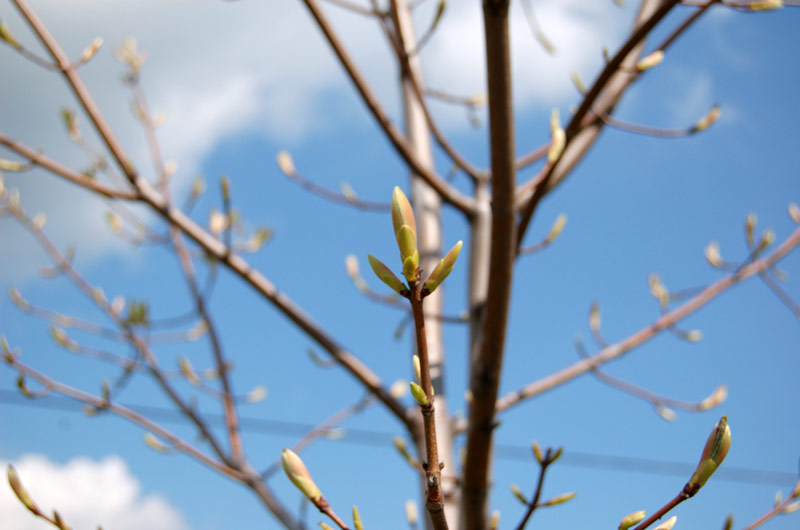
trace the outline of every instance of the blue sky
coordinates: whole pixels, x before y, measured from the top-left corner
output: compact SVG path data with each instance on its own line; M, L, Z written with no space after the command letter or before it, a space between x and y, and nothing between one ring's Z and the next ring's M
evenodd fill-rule
M205 175L209 189L193 214L202 223L219 203L217 178L230 176L234 203L248 227L269 226L276 237L249 261L386 381L410 378L410 335L392 339L403 313L376 305L359 294L344 272L344 256L355 253L371 286L382 289L365 271L367 252L388 262L396 255L388 215L359 212L311 196L283 177L274 161L278 150L289 149L300 172L333 190L346 181L364 198L387 201L395 184L407 188L407 172L361 104L299 2L131 2L113 6L87 0L69 6L33 3L73 56L99 34L106 40L101 53L82 73L140 168L149 168L141 133L129 111L131 94L119 81L122 71L110 52L131 34L148 54L142 81L154 108L165 112L168 120L159 137L166 157L178 161L174 193L184 197L194 176ZM663 140L608 129L570 178L542 204L527 240L543 238L558 213L569 215L565 233L546 251L518 261L501 395L576 361L572 337L580 332L592 351L586 315L593 300L602 305L605 338L618 341L658 318L658 305L648 292L647 275L656 272L672 290L707 284L721 277L703 258L704 246L716 239L726 260L747 257L742 228L747 213L758 215L758 233L770 226L780 242L797 227L785 213L789 202L800 202L797 92L800 57L796 52L800 10L746 16L717 8L679 41L663 62L629 91L616 113L620 119L666 127L689 126L717 102L723 114L713 129L689 139ZM726 413L734 433L727 480L715 477L697 496L677 509L677 528L717 528L730 511L741 528L771 507L776 490L795 485L800 439L797 413L800 330L797 318L758 280L750 280L691 316L681 328L703 330L703 340L692 345L665 334L606 367L610 373L668 396L700 401L722 382L729 387L729 399L716 410L698 414L680 412L675 423L664 422L649 405L585 376L502 415L491 505L502 512L502 528L515 526L524 511L507 489L514 482L530 495L538 471L528 449L530 441L565 447L565 457L548 474L544 496L578 491L571 504L537 512L531 527L615 528L622 516L638 509L655 510L677 493L688 477L680 466L664 465L669 472L632 471L612 456L694 465L713 424ZM79 407L54 398L32 403L13 396L15 373L2 367L0 375L0 460L16 462L37 501L60 508L73 525L136 528L158 520L170 528L272 527L273 521L247 491L180 455L159 455L142 443L143 430L114 417L85 417ZM302 425L262 423L244 432L249 457L265 468L312 425L363 397L343 370L316 368L305 351L314 345L282 316L223 271L210 304L235 369L234 386L241 393L265 384L269 397L242 409L243 417ZM77 243L77 265L88 280L110 295L148 301L156 318L187 311L189 302L176 259L159 247L134 251L115 237L102 220L108 205L36 171L5 177L7 187L18 186L25 209L48 212L47 229L61 248ZM530 36L517 5L513 26L518 152L523 153L547 140L550 108L566 116L577 98L568 76L575 69L588 84L602 64L601 46L617 47L635 10L604 2L534 2L540 21L560 52L548 59ZM340 513L357 503L368 528L404 529L404 501L418 498L414 475L390 446L402 427L376 406L349 420L343 440L321 440L303 454L323 493ZM80 169L87 164L56 119L59 107L76 105L61 80L0 48L0 92L0 130ZM477 2L454 4L423 55L430 85L466 95L482 92L482 33ZM99 315L67 281L38 279L43 256L9 218L0 220L0 283L4 291L15 285L31 303L90 319ZM60 350L50 338L47 324L22 313L5 297L0 302L0 331L31 365L92 392L114 372ZM328 10L394 119L399 119L394 68L369 21ZM431 105L455 144L477 165L487 164L486 127L471 128L460 109ZM464 410L466 328L446 326L447 388L453 411ZM163 365L175 367L179 355L190 356L198 369L209 365L208 348L203 341L158 348ZM461 263L445 285L447 312L458 315L465 308L465 271ZM157 406L165 403L150 382L140 378L119 397L122 403ZM104 472L126 485L123 501L104 498L90 469ZM779 265L789 276L783 287L800 300L800 257L792 255ZM445 208L445 247L467 236L462 218ZM9 3L1 4L0 15L33 50L36 44ZM269 481L289 507L300 506L299 495L280 474ZM782 516L768 524L775 530L797 528L797 516ZM95 462L70 475L64 465L81 456ZM736 468L777 472L756 483ZM165 425L191 440L193 431L166 418ZM87 343L110 348L109 343L70 332ZM122 506L106 513L84 500L88 497L103 506ZM586 460L623 469L587 468ZM433 3L418 13L424 28ZM41 454L44 465L22 464ZM467 179L456 177L456 185L468 192ZM0 507L11 506L0 487ZM219 412L201 397L204 410ZM76 487L81 476L90 490ZM439 155L440 172L449 166Z

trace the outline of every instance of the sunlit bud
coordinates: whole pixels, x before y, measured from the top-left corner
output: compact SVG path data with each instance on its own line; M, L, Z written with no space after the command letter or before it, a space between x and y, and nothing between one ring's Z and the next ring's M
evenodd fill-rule
M543 462L543 455L540 447L537 441L534 440L532 443L532 449L535 457L538 463L542 464Z
M783 508L782 513L787 514L792 513L800 509L800 501L795 501L795 502L788 504Z
M360 514L356 506L354 504L352 512L354 528L356 530L363 530L363 524L361 519Z
M209 222L209 228L212 234L219 235L222 231L226 229L228 225L228 218L223 214L216 209L212 209L210 213Z
M466 391L465 389L464 396L465 402L468 404L472 402L473 398L473 394L472 394L471 390L467 389Z
M396 231L396 237L401 256L401 260L405 261L408 258L416 256L418 262L417 239L416 233L409 225L403 225Z
M510 486L510 490L512 494L518 500L524 505L528 506L528 500L524 496L517 485L512 483Z
M408 292L407 288L388 267L379 260L371 255L368 255L368 260L373 271L379 279L397 293L403 296Z
M402 379L397 379L389 388L389 395L395 399L401 399L407 395L409 386L408 387L408 382Z
M486 104L487 98L485 93L480 93L469 97L466 101L466 105L473 107L480 107Z
M697 132L702 131L706 129L715 123L719 117L721 113L720 107L718 105L714 105L709 111L708 113L698 120L692 128L693 131Z
M125 307L126 301L124 297L118 294L112 301L110 305L111 311L116 315L120 315L123 311Z
M547 244L551 243L560 235L564 228L567 221L567 215L562 213L557 217L548 234L545 240Z
M14 287L9 289L9 296L12 301L20 310L24 311L28 311L30 307L28 303L22 296L18 289Z
M360 275L360 271L358 259L354 254L350 254L346 256L345 261L346 270L348 275L354 283L357 289L362 292L368 291L368 286Z
M643 510L641 511L634 512L624 517L621 521L619 525L619 530L626 530L632 527L642 521L646 517L646 512Z
M161 440L150 432L147 432L144 436L145 443L150 447L158 452L163 453L167 451L167 448Z
M0 40L3 40L16 49L21 49L21 44L17 41L15 37L12 33L8 25L4 21L0 20Z
M273 234L271 229L264 227L259 227L246 242L243 248L248 252L257 252L266 242L270 240Z
M685 337L687 341L692 342L698 342L703 339L703 334L701 330L691 330L686 333Z
M490 530L496 530L499 528L500 516L500 511L498 510L494 510L491 517L489 526Z
M405 504L405 514L409 525L413 526L417 525L418 521L418 510L416 502L412 500L407 500Z
M788 211L790 216L795 223L800 224L800 207L794 203L790 203L788 207Z
M661 282L659 276L655 274L651 274L648 278L649 285L651 294L660 301L662 305L666 305L669 300L669 294L665 286Z
M590 329L594 332L598 332L601 327L601 317L600 308L598 303L594 302L591 306L590 310L589 321Z
M745 223L745 231L748 243L752 243L753 239L753 235L755 228L757 224L757 217L754 213L750 213L747 217Z
M404 440L401 437L397 436L393 438L393 443L395 447L408 462L413 462L413 458L411 456L408 452L407 446Z
M407 281L411 282L416 281L417 277L417 273L419 261L419 256L418 252L412 256L405 259L403 263L403 274Z
M776 507L781 503L783 499L783 495L781 491L777 490L775 494L774 502L774 506Z
M296 169L291 155L288 151L282 150L277 155L276 159L279 167L283 173L290 177L296 175Z
M286 474L294 484L307 498L313 502L323 496L312 479L305 465L298 455L289 449L283 449L281 456L282 465Z
M726 400L728 393L726 385L722 384L715 389L711 394L701 402L699 406L700 410L707 410L716 406L717 406Z
M58 512L54 509L53 512L53 519L56 527L60 529L61 530L71 530L69 526L65 523Z
M696 491L702 487L716 470L725 458L730 447L731 439L731 433L730 428L727 423L727 417L723 416L715 426L706 443L697 468L689 481L689 485Z
M412 362L417 383L421 383L421 367L420 360L419 356L415 354L415 355L412 356Z
M340 189L345 200L351 203L355 202L357 200L357 196L354 190L350 184L346 182L342 182L340 185Z
M562 456L563 452L563 447L559 447L550 457L550 463L554 463L555 462Z
M720 253L720 249L719 245L716 241L712 241L706 246L704 254L706 259L713 267L720 268L723 266L723 261Z
M335 530L334 528L327 524L323 522L320 522L319 524L322 530Z
M658 406L654 408L658 414L665 420L670 422L674 422L678 416L673 409L663 406Z
M4 335L0 335L0 350L2 350L4 360L9 363L13 362L16 357L16 353L11 351L10 347L6 338Z
M429 405L429 401L427 396L424 391L420 385L414 382L409 383L410 390L412 395L420 406L424 407Z
M652 530L672 530L677 520L677 516L672 516L671 518L667 520L660 524Z
M586 88L582 80L579 76L577 72L573 71L570 74L572 80L577 89L581 94L585 93Z
M333 428L326 431L325 438L329 440L340 440L346 437L348 431L344 428Z
M560 120L560 114L558 109L554 108L551 112L550 124L551 134L551 143L548 152L548 161L552 163L559 159L564 149L566 142L566 136Z
M16 380L16 385L18 389L25 397L32 398L34 397L33 393L28 389L24 375L20 374Z
M246 394L245 399L247 403L256 403L261 401L266 398L267 394L267 388L263 385L259 385Z
M553 506L565 503L571 500L576 497L577 493L575 492L568 492L553 497L541 503L541 506Z
M404 193L399 187L395 187L393 191L391 207L392 221L395 234L397 234L403 225L409 226L416 235L416 227L415 218L410 203Z
M767 247L773 243L775 239L775 234L773 230L769 229L763 233L759 242L758 248L763 249Z
M89 46L86 47L83 52L81 58L81 62L86 62L90 60L97 52L103 44L103 37L96 37Z
M783 0L761 0L746 4L746 8L751 11L755 11L776 10L781 8L785 5Z
M15 469L12 465L9 464L7 470L7 478L10 486L13 491L22 504L29 510L34 513L40 513L38 508L29 495L23 486Z
M178 361L181 372L190 384L196 386L200 384L200 379L188 358L181 356Z
M166 122L166 113L162 111L158 111L152 116L151 120L151 124L153 128L159 128L163 126Z
M68 336L64 330L55 326L50 326L50 332L53 339L57 344L63 347L68 347L70 344L70 340Z
M5 171L13 172L17 172L24 171L27 165L20 162L7 159L3 158L0 158L0 170Z
M208 331L208 327L205 321L199 321L197 324L187 331L186 336L187 340L195 341L202 337Z
M638 63L637 61L636 67L639 71L643 71L652 68L656 66L662 62L664 58L664 50L657 50L642 58Z
M106 221L112 231L116 234L120 234L123 229L123 224L120 216L111 210L106 213Z
M452 271L462 248L463 242L459 240L452 248L442 260L440 260L428 278L425 284L425 288L431 293L441 284L443 280L447 278Z

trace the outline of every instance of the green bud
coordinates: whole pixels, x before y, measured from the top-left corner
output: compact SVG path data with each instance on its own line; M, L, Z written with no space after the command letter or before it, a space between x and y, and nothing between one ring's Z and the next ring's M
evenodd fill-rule
M396 237L401 256L401 260L405 261L408 258L417 254L417 236L415 231L408 225L402 225L396 232Z
M415 254L405 259L403 263L403 272L404 276L409 282L416 281L417 277L417 272L419 264L419 255L416 251Z
M697 467L689 482L690 488L696 492L703 486L725 458L730 447L731 439L731 433L726 416L723 416L715 426L706 442L704 449Z
M757 11L774 10L781 9L784 5L784 0L760 0L746 4L747 9L751 11Z
M406 296L408 289L392 272L388 267L379 260L371 255L368 255L368 260L372 269L378 278L393 290L402 296Z
M566 224L567 220L566 214L561 213L556 219L552 226L550 231L546 237L546 243L551 244L561 233Z
M640 60L637 64L636 67L639 71L643 71L652 68L656 66L662 62L664 57L664 50L656 50Z
M188 382L194 386L200 385L200 379L193 367L192 363L188 358L181 356L178 361L181 372Z
M586 88L582 80L579 76L577 72L573 71L570 74L572 80L578 91L582 94L586 92Z
M430 294L447 278L452 271L463 245L463 241L458 241L447 254L436 266L426 281L424 286Z
M540 445L539 445L537 441L534 440L532 443L532 449L535 457L538 463L541 464L543 463L543 456Z
M667 520L660 524L652 530L672 530L677 520L677 516L672 516L671 518Z
M529 504L528 500L526 499L517 485L512 483L510 486L510 489L515 498L520 501L523 505L528 506Z
M416 235L417 230L414 215L410 203L404 193L399 187L395 187L393 191L391 207L392 219L395 234L397 234L403 225L409 226Z
M161 440L151 433L147 432L144 436L144 439L146 444L153 449L158 452L163 453L167 452L167 448Z
M319 524L322 530L335 530L334 528L327 524L323 522L320 522Z
M708 113L698 120L696 124L691 128L695 132L703 131L712 125L719 117L721 113L719 106L715 105L709 110Z
M570 492L562 494L553 497L541 503L541 506L546 507L553 506L565 503L571 500L576 497L577 493L575 492Z
M554 108L551 113L550 128L551 126L551 143L548 152L548 162L553 163L559 159L566 145L566 136L560 120L560 114L558 109Z
M314 482L300 457L289 449L283 449L281 456L282 466L287 476L302 493L311 501L315 502L321 498L322 494Z
M429 401L427 396L421 386L414 382L410 382L410 390L412 395L420 406L424 407L429 405Z
M354 529L357 530L363 530L363 525L357 506L354 505L353 508L352 512L354 525Z
M732 529L733 521L733 516L734 515L730 514L726 517L726 519L723 525L723 530L730 530Z
M490 522L490 527L489 525L490 530L497 530L499 527L500 515L500 511L498 510L494 510L492 514Z
M644 519L646 515L646 511L642 510L629 514L622 519L619 525L619 530L626 530L634 526L640 522Z
M22 504L30 511L35 514L41 513L39 509L23 486L15 469L12 465L9 464L7 470L7 478L10 486L13 491Z

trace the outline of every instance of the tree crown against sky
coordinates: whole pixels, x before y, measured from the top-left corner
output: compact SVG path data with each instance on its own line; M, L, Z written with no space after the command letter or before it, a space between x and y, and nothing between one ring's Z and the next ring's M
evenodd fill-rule
M569 220L558 238L537 255L517 258L500 398L580 360L571 343L575 330L583 330L589 354L603 350L603 340L616 344L659 317L659 283L647 284L647 273L657 272L674 293L684 286L710 285L731 272L709 269L702 252L711 239L719 240L724 259L744 263L768 225L778 234L763 258L792 233L794 223L785 214L798 164L789 135L777 133L792 122L793 56L789 52L797 16L790 10L756 17L716 5L669 49L662 64L641 76L614 110L615 122L657 123L685 131L718 102L724 113L712 129L683 140L664 140L607 130L579 167L538 206L524 243L547 242L552 223L564 212ZM279 175L274 156L285 149L292 153L296 174L331 191L346 179L342 198L388 199L394 186L405 182L407 169L370 117L302 7L206 6L185 43L173 43L169 31L144 30L135 8L112 32L136 35L149 56L140 77L152 109L167 110L166 126L157 133L165 157L179 159L172 192L178 205L191 194L193 173L206 173L208 190L191 214L212 236L226 205L215 176L225 172L233 206L247 232L231 235L245 246L263 223L276 235L261 252L245 258L382 378L386 389L397 379L413 379L409 354L415 330L405 312L365 301L342 269L345 254L357 254L368 286L382 296L388 291L368 275L366 253L375 254L399 274L389 214L352 211L305 194ZM577 489L580 495L565 506L538 510L532 524L585 524L600 520L613 527L625 513L642 508L652 512L676 493L688 478L720 409L696 416L682 413L674 426L649 411L648 403L627 397L587 376L498 416L491 508L500 508L504 526L514 527L525 510L505 488L514 481L530 497L538 469L527 443L566 447L564 457L549 469L544 496ZM726 466L793 470L798 425L784 419L767 425L762 413L790 400L796 358L790 350L797 331L794 315L756 278L608 368L614 375L665 395L700 399L725 382L731 395L724 407L736 434ZM208 304L235 369L231 375L243 418L282 420L267 438L242 423L248 459L268 466L298 438L289 434L363 400L363 390L344 370L315 368L302 351L324 349L256 295L221 265ZM156 244L129 253L124 239L136 237L136 223L117 211L108 228L100 220L112 205L40 173L5 174L7 190L18 185L26 212L47 212L46 230L62 249L78 238L76 268L113 301L118 293L126 298L125 316L145 300L153 321L185 312L192 296L162 296L169 289L184 289L175 257ZM636 7L534 4L541 28L558 52L550 59L532 37L521 2L511 16L517 154L548 147L552 106L556 106L566 127L581 100L569 77L574 68L589 88L604 68L601 45L608 45L610 61L629 36ZM404 499L415 496L414 472L392 448L391 438L404 430L381 406L371 405L345 423L340 442L319 440L303 456L330 503L342 514L358 503L368 527L402 528ZM4 50L19 79L3 102L3 133L81 171L91 162L78 150L69 152L57 111L70 100L68 92L49 94L55 76ZM167 457L181 476L204 477L208 493L233 498L241 489L209 477L179 457L145 454L140 432L109 418L69 419L72 433L54 433L59 440L98 439L87 452L98 457L109 453L101 422L120 426L114 445L156 489L171 490L192 526L201 528L214 507L196 505L202 494L158 473ZM459 94L484 92L481 12L476 6L449 6L422 52L428 86ZM112 36L81 19L60 30L59 8L43 6L43 17L73 57L99 32L108 44L81 70L142 174L156 182L145 144L126 120L128 93L110 73ZM397 68L384 58L392 54L375 23L326 5L324 11L399 128L403 122ZM100 379L119 374L76 366L46 335L48 329L8 306L8 342L23 349L20 359L101 397ZM102 318L92 300L78 300L64 278L34 283L24 270L38 269L9 220L2 224L14 256L4 274L32 304L93 320ZM753 519L768 508L753 491L775 490L775 485L724 489L724 475L679 509L680 517L719 525L733 498L743 520ZM467 256L472 236L456 208L445 206L441 255L459 238L468 245L443 289L447 294L443 313L457 321L470 308ZM490 167L486 139L490 120L485 110L471 110L481 125L471 130L460 106L428 100L454 144L477 167ZM445 323L446 391L450 412L470 414L463 393L469 388L467 323ZM684 476L620 475L571 468L583 453L693 462ZM209 366L207 335L192 344L154 344L163 338L153 329L154 350L171 379L192 378L183 357L198 371ZM32 449L28 433L55 425L43 411L8 407L18 435L6 441L10 458ZM209 48L204 60L186 59L225 17L242 22L242 31ZM163 406L147 379L138 377L116 395L120 403ZM642 57L653 51L695 8L678 6L652 31ZM273 21L262 48L239 40L249 19ZM266 481L293 512L298 494L277 474ZM437 5L428 1L415 11L418 37L431 23ZM462 174L451 180L451 198L469 197L475 184ZM2 13L22 42L38 52L21 19ZM760 216L748 249L741 235L744 218L751 210ZM166 237L166 225L154 214L135 209L132 213ZM167 27L182 16L176 7L146 16ZM41 445L39 450L59 461L85 451ZM68 339L106 350L108 343L67 329ZM264 384L270 393L260 404L244 405L247 392ZM519 185L543 173L542 161L516 173ZM90 144L101 145L80 109L75 115ZM444 174L452 163L437 150L433 165ZM194 428L169 425L179 436L191 441ZM198 408L212 412L214 400L198 394ZM187 398L197 391L187 381L174 383ZM698 293L690 290L669 305L677 308ZM779 265L791 274L796 259L790 257ZM214 432L225 440L225 426L211 421ZM211 271L196 255L201 278ZM609 506L607 491L620 492L614 506ZM376 445L373 454L355 444L359 441ZM396 505L390 517L383 514L387 501ZM216 64L218 75L208 77L208 64ZM122 236L107 237L122 222ZM416 411L407 395L403 410ZM201 334L187 323L181 332ZM793 486L792 474L778 485Z

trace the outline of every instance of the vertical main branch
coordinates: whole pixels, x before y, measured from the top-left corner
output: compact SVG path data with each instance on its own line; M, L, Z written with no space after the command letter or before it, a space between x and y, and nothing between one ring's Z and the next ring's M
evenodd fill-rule
M398 59L401 63L402 93L406 135L415 156L421 165L433 171L434 165L430 131L423 107L414 85L414 77L420 86L424 85L421 59L418 53L410 54L418 47L408 0L394 0L392 4L394 20L400 47ZM427 352L432 387L438 397L435 409L438 445L442 461L453 468L453 435L444 385L445 355L442 321L434 316L443 314L444 290L441 286L425 298L426 314L424 325L426 330ZM428 273L434 269L442 252L441 196L417 174L412 172L411 179L411 199L416 215L421 269ZM446 502L445 509L448 521L457 527L458 510L455 483L450 481L441 485ZM417 444L421 455L423 450L420 439Z
M482 335L477 354L470 367L470 389L472 396L470 407L462 497L463 527L470 530L484 530L487 524L489 472L496 399L498 391L507 326L516 238L514 203L515 179L515 150L510 58L509 22L509 0L484 0L483 4L489 107L492 197L491 208L492 219L489 276L486 303L483 313Z
M420 384L426 396L427 404L420 404L423 422L426 461L424 465L427 489L425 505L435 530L449 530L444 509L444 497L441 486L441 466L438 454L434 400L434 394L431 380L430 367L425 329L425 320L422 308L422 296L420 283L416 281L409 284L411 290L409 297L414 318L417 352L420 362Z

